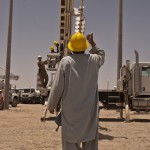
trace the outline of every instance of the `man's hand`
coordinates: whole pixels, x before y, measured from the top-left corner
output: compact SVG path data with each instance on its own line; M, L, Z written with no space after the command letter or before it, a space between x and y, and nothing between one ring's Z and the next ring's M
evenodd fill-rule
M91 45L93 47L96 45L93 39L93 33L89 34L86 36L86 37L88 41Z
M86 36L86 37L89 42L89 43L93 41L93 33L89 34Z

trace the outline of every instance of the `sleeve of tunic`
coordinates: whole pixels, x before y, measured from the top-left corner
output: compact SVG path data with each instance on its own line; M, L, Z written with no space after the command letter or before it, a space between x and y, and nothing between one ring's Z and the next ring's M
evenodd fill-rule
M64 88L64 73L61 66L61 62L60 64L57 71L55 79L52 85L52 86L48 100L47 109L50 110L56 109L57 106L63 94Z
M89 52L91 53L89 54L94 54L94 58L95 58L99 67L103 65L104 64L105 56L105 51L104 50L100 50L97 46L94 46Z

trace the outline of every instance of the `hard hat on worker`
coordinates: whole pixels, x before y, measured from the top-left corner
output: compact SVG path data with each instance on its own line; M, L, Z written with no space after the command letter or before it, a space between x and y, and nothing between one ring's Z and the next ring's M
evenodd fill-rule
M76 52L80 52L85 51L88 47L89 45L87 41L86 42L86 38L82 33L78 32L74 34L73 34L71 38L69 44L68 42L68 47L71 51Z
M50 49L52 51L54 51L54 46L51 46Z
M56 41L54 41L53 44L56 45L59 43Z

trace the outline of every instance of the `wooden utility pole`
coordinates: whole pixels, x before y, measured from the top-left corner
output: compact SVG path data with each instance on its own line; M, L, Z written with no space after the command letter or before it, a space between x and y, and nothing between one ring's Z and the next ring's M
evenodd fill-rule
M118 52L117 67L117 82L120 77L120 70L122 66L122 30L123 22L122 24L123 20L122 17L123 19L123 0L119 0L119 14L118 29Z
M13 0L10 0L9 15L8 30L8 34L7 47L7 51L6 62L6 66L5 81L5 98L4 105L4 109L9 109L9 91L10 85L9 87L10 83L10 71L11 55L11 45L12 29L12 22L13 6Z

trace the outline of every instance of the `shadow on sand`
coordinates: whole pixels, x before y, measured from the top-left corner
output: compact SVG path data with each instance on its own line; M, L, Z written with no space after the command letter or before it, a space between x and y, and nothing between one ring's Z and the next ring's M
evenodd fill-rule
M101 134L103 133L98 133L98 140L113 140L115 138L113 136L107 135Z
M102 122L124 122L125 120L126 119L116 118L99 118L99 121ZM140 123L144 122L145 124L145 122L149 123L150 121L150 119L132 119L128 122L142 122Z
M119 118L99 118L99 121L104 122L121 122L125 121L125 119Z
M49 118L45 118L45 121L55 121L56 117L47 117Z
M125 139L129 139L126 137L114 137L107 134L103 135L105 134L99 133L98 134L98 140L113 140L114 138Z

